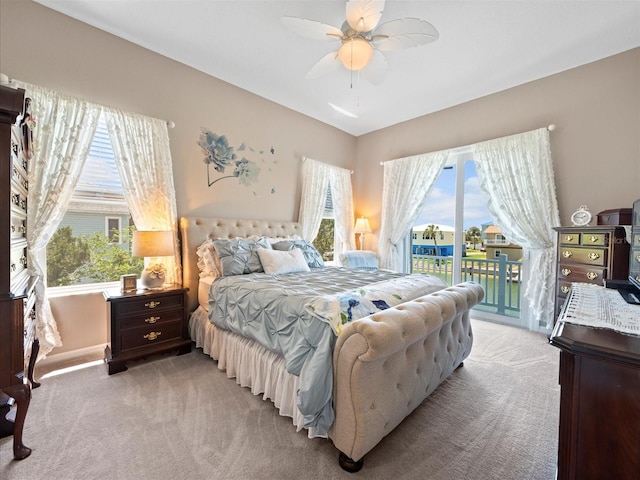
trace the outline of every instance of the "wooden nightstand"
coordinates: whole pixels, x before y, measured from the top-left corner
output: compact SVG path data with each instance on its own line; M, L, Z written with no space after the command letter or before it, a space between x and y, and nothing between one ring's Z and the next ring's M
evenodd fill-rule
M108 371L110 375L127 369L125 362L177 349L177 355L191 352L191 342L188 332L186 304L186 293L188 289L175 286L159 290L139 290L124 294L118 289L104 291L104 296L107 302L108 334L111 343L105 349L105 360L108 364Z

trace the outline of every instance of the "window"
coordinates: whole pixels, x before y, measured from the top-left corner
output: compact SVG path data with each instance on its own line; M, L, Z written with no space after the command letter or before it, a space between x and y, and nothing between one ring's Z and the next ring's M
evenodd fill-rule
M121 217L105 217L105 235L109 238L109 242L114 243L122 243L119 233L121 229Z
M101 116L94 136L90 150L70 203L62 220L47 246L47 287L79 285L115 281L119 281L121 274L141 273L144 259L130 257L130 236L133 228L129 210L124 197L121 181L116 165L106 124Z
M335 224L331 188L329 183L327 190L327 196L323 213L323 217L316 237L312 243L322 256L325 262L332 262L334 259L335 229Z

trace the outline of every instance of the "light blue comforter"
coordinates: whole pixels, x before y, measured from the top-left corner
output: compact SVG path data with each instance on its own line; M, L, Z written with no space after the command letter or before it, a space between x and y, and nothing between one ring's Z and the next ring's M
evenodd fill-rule
M328 267L299 273L276 275L257 273L217 278L213 283L209 295L209 319L218 327L255 340L268 349L282 355L285 359L288 372L299 377L298 388L298 409L304 415L305 425L314 436L326 436L334 418L332 403L333 372L332 359L336 336L329 322L315 314L311 305L317 305L342 294L355 291L375 282L383 282L403 277L403 274L385 271L360 271L339 267ZM416 290L404 298L405 292L399 292L400 301L406 301L447 286L436 278L423 275L413 275L410 277L422 277L430 286ZM353 320L375 312L353 309L359 313Z

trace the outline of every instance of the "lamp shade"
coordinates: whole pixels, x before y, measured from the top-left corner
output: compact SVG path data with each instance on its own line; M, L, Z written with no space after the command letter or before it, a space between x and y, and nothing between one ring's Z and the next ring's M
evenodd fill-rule
M354 233L358 233L360 234L367 233L371 233L372 231L369 224L368 219L364 217L359 217L356 221L354 229Z
M150 257L171 256L174 254L173 231L134 231L132 242L132 256L137 257Z
M357 37L344 41L338 52L338 56L345 68L352 70L359 70L365 67L371 59L373 55L373 48L367 40Z

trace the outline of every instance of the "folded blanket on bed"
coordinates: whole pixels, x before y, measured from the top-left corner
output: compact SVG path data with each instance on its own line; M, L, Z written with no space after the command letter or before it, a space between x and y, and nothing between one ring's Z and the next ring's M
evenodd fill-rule
M330 325L335 335L339 335L344 327L348 323L394 306L409 299L414 299L447 287L446 283L437 277L419 274L415 274L387 280L338 294L320 296L305 305L308 312Z

